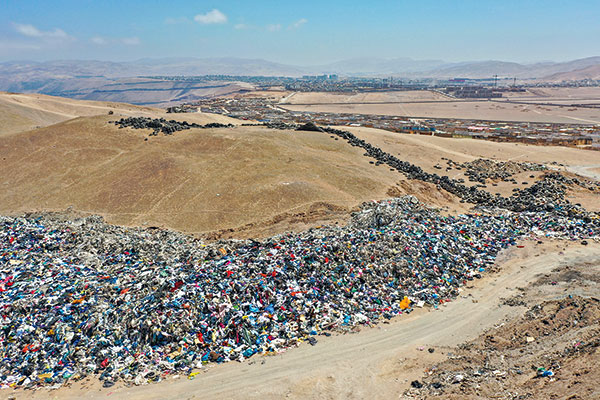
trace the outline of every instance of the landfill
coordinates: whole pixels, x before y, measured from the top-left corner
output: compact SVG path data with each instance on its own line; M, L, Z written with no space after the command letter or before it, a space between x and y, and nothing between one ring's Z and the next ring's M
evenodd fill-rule
M101 217L62 218L53 214L0 217L0 342L1 346L0 387L34 388L45 386L55 388L87 376L98 376L107 388L118 381L140 385L187 373L190 380L204 364L244 360L256 354L274 354L304 342L317 344L316 335L351 331L356 325L372 325L419 307L437 307L457 296L462 285L481 276L493 263L499 251L526 237L556 237L576 240L597 238L600 230L597 220L583 220L547 211L443 216L411 196L363 204L347 226L314 228L304 232L279 235L263 240L204 242L188 235L155 228L126 228L105 224Z
M430 182L477 206L473 213L446 217L411 196L365 203L346 226L328 226L274 236L263 240L232 240L206 243L195 237L156 228L127 228L109 225L97 216L69 218L51 213L29 214L18 217L0 217L0 352L0 388L59 387L87 376L97 376L107 388L119 381L139 385L185 374L191 379L207 364L246 360L256 354L275 354L302 343L317 344L316 336L351 331L358 325L373 325L420 307L436 308L458 296L461 286L482 276L493 264L498 253L523 238L598 239L600 232L599 216L564 198L568 185L579 185L595 191L598 186L554 172L545 173L536 183L506 198L464 185L454 179L425 172L419 167L401 160L347 132L308 124L284 127L321 132L365 150L365 156L392 167L409 178ZM184 122L131 118L114 122L123 127L174 131L196 126Z

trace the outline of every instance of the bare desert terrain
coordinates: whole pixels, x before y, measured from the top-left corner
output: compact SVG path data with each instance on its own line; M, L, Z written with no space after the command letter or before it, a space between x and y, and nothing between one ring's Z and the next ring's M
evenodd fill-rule
M599 88L581 88L568 90L539 88L525 93L507 94L506 99L482 100L454 100L436 92L426 91L382 92L365 94L315 93L294 93L285 97L281 106L291 111L302 111L383 115L390 115L419 118L439 118L554 123L592 124L600 123L600 114L597 109L576 107L571 107L573 103L582 104L599 102L600 94ZM565 104L563 105L521 104L523 102ZM514 100L520 103L510 103Z

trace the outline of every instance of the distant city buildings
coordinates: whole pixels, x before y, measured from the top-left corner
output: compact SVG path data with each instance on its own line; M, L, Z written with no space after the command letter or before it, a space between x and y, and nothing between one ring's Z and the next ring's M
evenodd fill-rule
M417 119L392 116L313 112L299 112L286 110L277 99L240 94L232 97L214 98L192 102L169 108L168 112L176 113L197 111L220 114L249 121L292 123L310 120L323 125L339 125L372 127L401 133L429 135L458 138L471 138L485 140L579 147L600 150L600 131L598 125L588 125L508 122L449 119ZM444 80L420 79L404 80L393 77L376 78L356 77L340 77L334 74L307 75L300 78L214 75L205 76L153 77L159 79L206 82L223 81L234 81L251 83L256 90L262 91L325 92L353 93L364 92L419 90L428 90L459 99L498 99L508 92L525 92L527 87L571 87L574 83L554 84L532 82L528 85L517 86L514 79L479 79L457 78ZM594 108L600 109L600 104L575 104L555 104L555 105ZM516 104L554 105L549 103L524 102L512 98L506 100ZM579 82L583 86L593 86L591 81Z
M475 86L449 86L444 89L443 92L456 98L498 98L502 97L502 93L493 87Z

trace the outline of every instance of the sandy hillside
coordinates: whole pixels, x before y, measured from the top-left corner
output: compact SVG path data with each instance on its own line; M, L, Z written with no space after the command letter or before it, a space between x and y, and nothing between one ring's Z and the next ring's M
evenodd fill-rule
M245 127L210 129L193 129L166 136L148 137L148 130L119 129L110 122L114 116L80 118L37 130L0 137L0 161L2 169L11 172L0 177L0 213L11 213L32 210L61 210L71 206L75 210L104 215L110 222L128 225L157 225L195 233L242 227L249 234L270 234L262 229L286 230L288 226L280 223L287 221L304 229L304 223L339 214L345 216L348 210L367 200L389 197L390 188L399 195L422 190L429 193L427 185L415 183L415 188L395 186L402 179L401 175L384 168L375 168L359 150L319 132L280 131L258 127ZM425 199L432 203L447 204L449 195L436 194Z
M0 135L24 131L47 126L82 116L106 115L110 110L117 115L127 115L163 117L170 119L182 119L181 115L173 114L167 114L164 110L156 108L136 106L124 103L87 101L35 94L17 94L0 92ZM236 123L237 120L232 120L222 116L201 114L193 115L185 114L185 119L191 122L205 123L210 122Z
M558 82L568 81L587 80L596 80L600 79L600 65L592 65L585 68L567 72L559 73L554 74L550 76L544 78L544 80Z
M265 236L289 230L300 230L323 223L343 223L351 210L364 201L413 194L426 203L442 208L447 212L463 212L471 207L446 192L437 190L434 185L404 178L401 174L383 165L377 166L359 150L324 133L281 131L258 127L243 127L182 131L170 136L149 137L146 130L119 129L109 122L120 117L104 115L95 117L82 117L44 128L0 137L0 166L9 173L0 177L0 213L14 213L42 210L63 210L69 207L76 211L104 215L109 222L126 225L167 227L191 233L206 234L209 238ZM504 160L565 163L569 171L592 174L599 165L596 152L558 147L544 147L397 134L374 129L352 128L353 133L390 153L420 166L427 171L440 173L455 178L465 178L464 171L447 168L445 157L457 162L472 161L480 157ZM535 183L542 172L524 172L517 175L518 184L499 181L490 182L486 190L508 196L515 187L522 188ZM599 194L577 188L568 198L593 210L600 209ZM175 118L191 121L207 122L211 114L175 114Z

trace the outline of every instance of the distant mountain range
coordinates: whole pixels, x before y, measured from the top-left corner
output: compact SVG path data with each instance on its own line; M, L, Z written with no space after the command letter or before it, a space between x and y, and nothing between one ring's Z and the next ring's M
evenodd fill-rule
M0 90L16 92L42 93L59 96L100 100L130 101L140 104L156 104L207 95L212 93L196 86L185 87L181 82L172 84L173 88L164 82L158 87L155 82L145 81L135 77L163 75L172 76L213 75L280 76L294 77L327 73L345 76L392 76L400 78L490 78L495 75L504 78L532 79L554 81L592 79L600 79L600 56L564 62L545 62L528 64L500 61L485 61L450 63L440 60L415 60L408 58L385 59L381 58L358 58L314 66L294 66L257 59L225 58L170 58L142 59L131 62L116 62L71 60L42 62L18 61L0 63ZM150 91L166 91L174 89L168 96L154 96L151 100L147 99ZM137 95L120 97L123 91L138 91ZM189 94L192 90L200 91Z
M512 62L496 61L467 62L463 63L447 64L427 71L423 71L418 75L423 76L443 78L455 77L476 78L485 78L497 75L500 77L514 77L522 79L535 79L544 80L549 76L561 73L579 71L586 68L600 65L600 57L597 56L565 62L548 62L529 64L521 64ZM573 74L574 80L586 78L579 78L577 74Z
M272 62L260 59L224 58L170 58L142 59L131 62L86 61L74 60L41 62L17 61L0 63L0 76L3 88L10 77L12 81L33 81L40 79L88 78L93 77L113 78L155 75L205 75L218 74L222 75L287 76L295 77L308 74L332 73L346 75L404 75L408 77L423 77L446 78L460 77L471 78L487 78L494 75L527 79L542 79L551 75L579 70L600 65L600 55L566 62L545 62L530 64L500 61L482 61L450 63L439 60L415 60L408 58L385 59L379 58L358 58L314 66L296 66Z
M600 64L596 64L584 68L566 72L559 72L549 76L545 77L545 80L553 82L557 82L589 79L590 80L600 80Z

